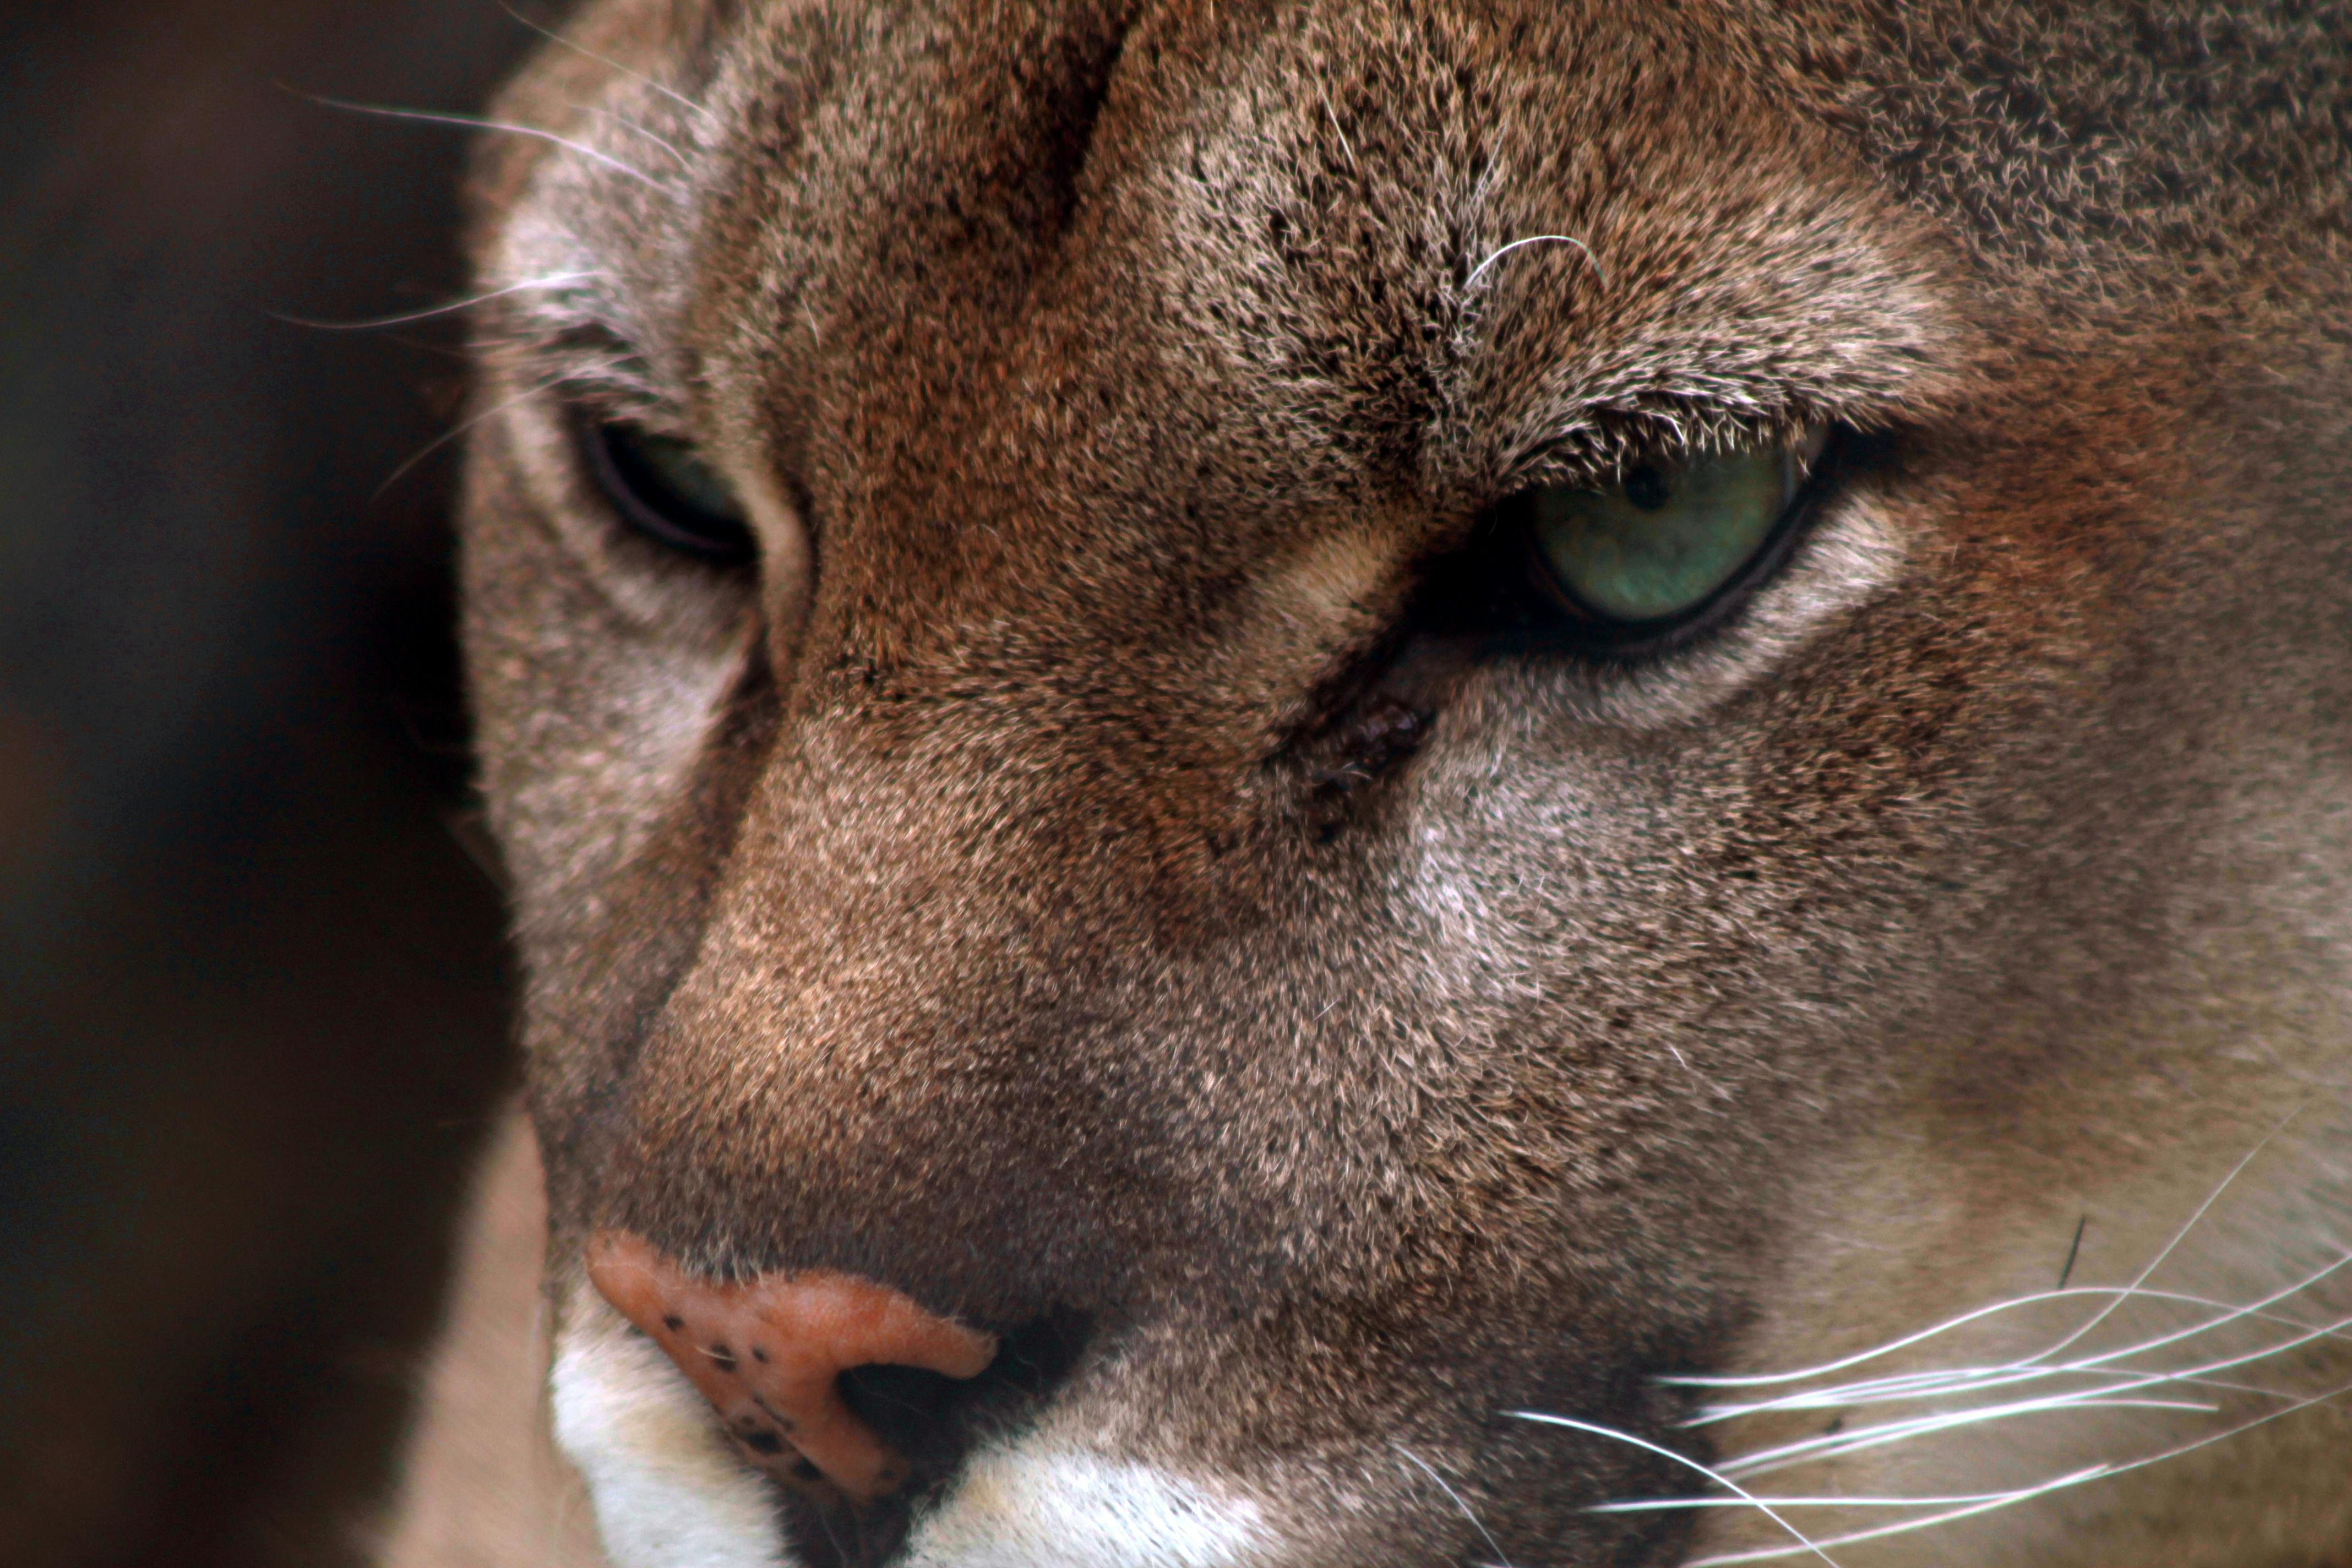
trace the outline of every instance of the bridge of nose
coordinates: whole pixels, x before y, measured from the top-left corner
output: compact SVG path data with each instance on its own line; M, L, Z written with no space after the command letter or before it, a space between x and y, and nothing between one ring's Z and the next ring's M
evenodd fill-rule
M1014 784L974 779L981 767L959 764L928 785L893 758L854 754L835 731L754 789L695 955L634 1047L610 1111L596 1129L595 1181L576 1209L583 1228L626 1231L671 1254L724 1261L739 1272L830 1270L1015 1328L1066 1308L1089 1311L1132 1273L1132 1234L1105 1194L1164 1192L1152 1107L1103 1064L1139 1026L1079 977L1111 942L1131 956L1150 953L1160 938L1132 921L1126 849L1049 832L1052 795L1020 802ZM686 1369L711 1388L712 1369L688 1357ZM1031 826L991 828L1016 813Z

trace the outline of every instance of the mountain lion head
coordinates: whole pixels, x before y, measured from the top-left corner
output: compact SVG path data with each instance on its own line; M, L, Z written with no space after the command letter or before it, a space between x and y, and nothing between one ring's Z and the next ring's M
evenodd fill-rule
M1171 0L1168 5L593 0L505 95L473 189L481 310L464 562L485 794L516 887L531 1110L549 1199L550 1417L616 1568L1352 1568L1751 1563L2305 1565L2352 1562L2352 13L2337 6Z

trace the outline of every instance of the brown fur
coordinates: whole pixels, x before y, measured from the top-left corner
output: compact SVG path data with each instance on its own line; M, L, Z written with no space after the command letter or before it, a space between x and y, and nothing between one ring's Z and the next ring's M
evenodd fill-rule
M2084 1279L2123 1284L2282 1116L2304 1109L2229 1197L2257 1215L2183 1248L2178 1289L2252 1300L2343 1239L2320 1218L2344 1194L2352 644L2346 218L2352 16L2339 8L1477 4L850 6L614 2L588 8L578 43L703 105L572 49L546 53L502 113L587 142L640 174L516 139L484 158L476 247L490 284L593 267L597 279L501 300L482 342L488 416L475 433L467 618L490 809L517 875L534 1116L547 1157L557 1304L576 1320L583 1237L619 1225L716 1275L812 1267L860 1272L1001 1331L1065 1317L1087 1331L1066 1382L1009 1416L1256 1499L1278 1563L1662 1562L1787 1540L1754 1516L1591 1513L1593 1502L1705 1489L1639 1447L1510 1419L1548 1409L1702 1455L1739 1450L1660 1374L1803 1366L2049 1283L2081 1214ZM1417 585L1513 489L1827 420L1880 437L1783 575L1710 641L1633 671L1551 656L1477 658L1414 622ZM2321 1564L2352 1543L2338 1414L2320 1407L2166 1466L1842 1555L1840 1560ZM617 531L567 452L565 399L690 430L764 503L760 582L698 573ZM2168 1447L2211 1426L2147 1414L1967 1432L1800 1472L1799 1490L1963 1492ZM1428 716L1411 745L1374 742L1382 701ZM2343 1381L2347 1357L2314 1352L2294 1386ZM1967 1352L2016 1355L2071 1317Z

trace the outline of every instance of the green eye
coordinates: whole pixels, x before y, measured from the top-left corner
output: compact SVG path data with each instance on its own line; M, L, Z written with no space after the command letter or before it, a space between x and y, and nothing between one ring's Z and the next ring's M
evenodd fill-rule
M1591 621L1643 627L1680 619L1704 607L1737 580L1774 539L1820 443L1816 438L1800 446L1736 451L1676 465L1643 464L1603 489L1542 489L1528 497L1528 524L1534 554L1549 587L1572 612Z
M743 565L757 558L757 547L747 512L730 484L690 442L657 434L633 424L612 421L592 425L583 434L591 468L625 521L637 533L675 552L722 565Z

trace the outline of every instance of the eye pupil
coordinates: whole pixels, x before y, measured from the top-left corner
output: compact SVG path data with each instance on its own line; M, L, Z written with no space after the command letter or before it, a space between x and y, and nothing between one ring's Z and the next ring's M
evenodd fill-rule
M757 559L757 544L746 510L725 476L690 442L613 419L590 425L583 434L590 468L625 523L638 534L674 552L720 565L743 565Z
M1653 466L1644 464L1627 474L1622 483L1625 495L1633 506L1644 511L1655 511L1663 508L1671 498L1672 487L1667 478Z

